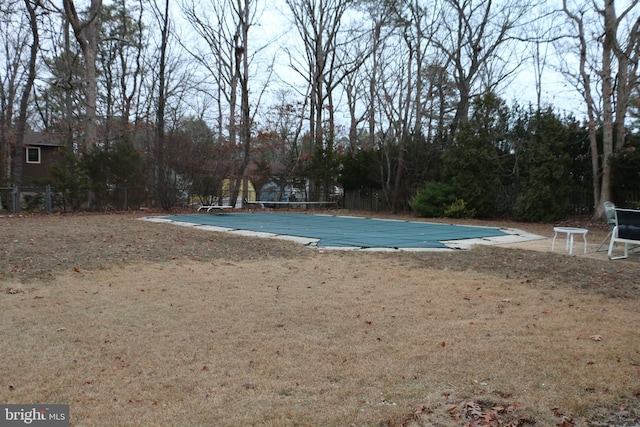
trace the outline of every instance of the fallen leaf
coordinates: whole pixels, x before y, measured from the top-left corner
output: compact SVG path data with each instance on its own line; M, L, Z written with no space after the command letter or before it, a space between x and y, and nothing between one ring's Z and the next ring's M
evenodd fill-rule
M414 413L415 415L419 415L426 411L427 410L426 406L422 405L418 405L415 410Z
M559 427L573 427L574 425L574 423L572 419L566 416L562 416L561 422L556 425Z
M602 336L600 335L593 335L589 337L591 340L597 341L601 341L602 340Z

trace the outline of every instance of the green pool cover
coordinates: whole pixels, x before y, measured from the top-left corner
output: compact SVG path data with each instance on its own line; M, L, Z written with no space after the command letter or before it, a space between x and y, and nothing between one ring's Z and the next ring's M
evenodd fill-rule
M445 241L503 236L508 234L496 228L391 220L311 214L271 213L244 213L214 214L189 214L166 217L167 220L226 228L232 230L243 230L278 235L295 236L313 239L319 239L317 247L367 248L447 248L441 241Z

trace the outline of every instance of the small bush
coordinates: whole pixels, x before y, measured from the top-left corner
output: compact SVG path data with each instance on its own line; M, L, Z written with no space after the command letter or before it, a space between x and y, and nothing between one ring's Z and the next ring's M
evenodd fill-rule
M475 209L468 209L465 201L461 199L457 199L456 201L447 207L444 211L444 215L449 218L473 218L475 215Z
M432 181L427 183L423 189L419 190L417 194L412 198L409 204L412 209L421 216L426 217L441 217L445 216L445 209L449 207L457 201L454 192L453 187L448 184L441 182Z
M24 199L25 205L24 209L28 212L40 212L44 210L44 196L38 192L33 194L24 194Z

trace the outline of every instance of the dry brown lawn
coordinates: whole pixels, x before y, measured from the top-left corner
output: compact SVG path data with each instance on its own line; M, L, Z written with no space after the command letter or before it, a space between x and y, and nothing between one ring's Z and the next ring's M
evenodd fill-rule
M405 253L332 252L306 248L290 242L237 236L138 220L136 214L60 216L0 217L0 296L1 330L0 403L70 403L72 426L529 426L637 426L640 420L640 262L620 262L504 247L479 247L470 251ZM550 224L505 224L549 236ZM600 225L589 224L593 242L607 234Z

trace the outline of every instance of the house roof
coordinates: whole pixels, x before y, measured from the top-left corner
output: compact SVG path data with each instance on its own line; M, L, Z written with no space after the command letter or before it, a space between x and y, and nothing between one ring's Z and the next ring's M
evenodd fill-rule
M26 146L42 146L59 147L64 145L63 142L59 136L51 133L46 132L26 131L23 144Z

